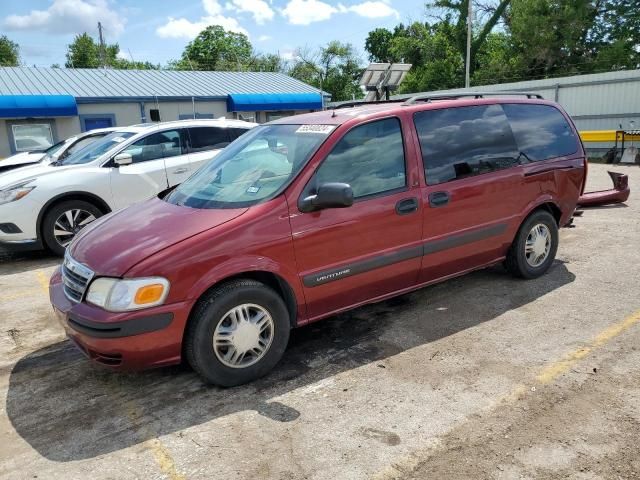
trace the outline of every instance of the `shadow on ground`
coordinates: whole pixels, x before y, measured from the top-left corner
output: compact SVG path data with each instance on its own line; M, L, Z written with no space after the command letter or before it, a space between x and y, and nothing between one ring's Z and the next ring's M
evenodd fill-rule
M490 320L530 302L573 281L575 276L558 260L546 276L533 281L515 281L498 267L478 272L384 302L364 307L294 331L284 359L269 376L245 386L223 389L204 385L193 372L183 367L168 368L136 374L118 374L94 368L66 341L35 352L21 359L14 367L10 376L6 409L8 417L19 435L43 456L51 460L64 462L90 458L129 447L154 437L174 432L240 411L253 410L276 421L292 421L299 417L299 412L272 399L301 387L366 364L379 361L409 349L429 343ZM447 305L446 315L436 314L435 307Z

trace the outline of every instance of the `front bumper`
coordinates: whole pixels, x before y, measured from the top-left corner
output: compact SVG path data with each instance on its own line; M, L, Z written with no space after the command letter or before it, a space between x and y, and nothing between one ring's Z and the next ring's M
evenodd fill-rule
M59 268L50 279L50 298L56 317L63 327L67 335L83 354L96 363L113 369L124 370L140 370L179 363L181 359L182 339L189 311L189 305L181 303L160 306L140 311L120 313L114 313L83 303L74 303L64 295Z
M14 202L7 203L0 206L0 223L7 224L11 224L18 229L18 233L6 233L0 230L0 249L5 249L9 251L17 251L34 250L42 248L42 242L38 239L37 224L37 218L42 206L35 202L30 200L28 194L26 197Z

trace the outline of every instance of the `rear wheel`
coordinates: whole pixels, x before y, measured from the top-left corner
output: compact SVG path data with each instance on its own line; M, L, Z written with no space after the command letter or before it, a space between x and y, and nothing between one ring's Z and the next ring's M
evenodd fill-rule
M540 210L530 215L521 226L507 255L505 266L515 276L528 279L536 278L542 275L549 269L555 258L559 242L558 228L554 218L548 211Z
M42 225L42 236L47 247L56 255L63 256L66 248L80 230L99 217L104 214L97 207L88 202L80 200L68 200L55 205L46 212Z
M231 281L207 294L198 304L194 310L185 334L185 356L190 365L208 383L229 387L245 383L258 378L269 372L281 358L287 346L290 328L289 315L283 300L274 290L259 282L247 279Z

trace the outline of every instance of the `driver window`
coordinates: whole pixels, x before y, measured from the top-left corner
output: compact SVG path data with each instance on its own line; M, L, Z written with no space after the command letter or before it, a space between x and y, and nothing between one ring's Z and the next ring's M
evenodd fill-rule
M396 118L388 118L359 126L349 131L336 145L316 172L315 179L315 186L329 182L348 183L352 188L356 199L404 188L406 184L406 172L403 143L400 121Z
M182 144L179 130L173 130L154 133L145 137L130 145L120 153L126 153L132 156L133 163L137 163L180 155L182 154Z

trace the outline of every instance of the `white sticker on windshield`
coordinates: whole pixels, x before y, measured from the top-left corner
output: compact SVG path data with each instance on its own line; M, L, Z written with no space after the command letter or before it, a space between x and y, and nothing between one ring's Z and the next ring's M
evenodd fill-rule
M114 137L113 140L114 141L118 143L120 143L124 141L126 139L122 137Z
M310 125L303 125L299 127L296 131L296 133L311 133L328 134L332 132L336 127L333 125L314 125L308 124Z

